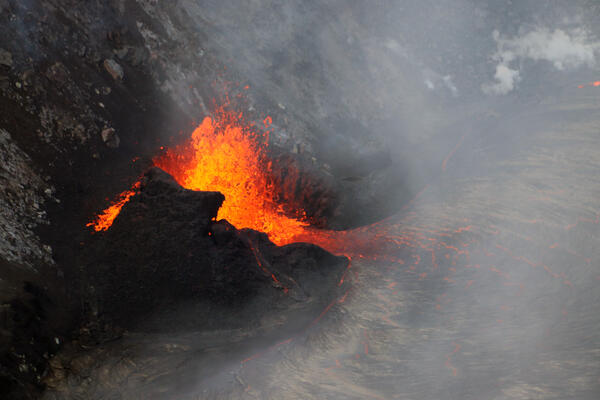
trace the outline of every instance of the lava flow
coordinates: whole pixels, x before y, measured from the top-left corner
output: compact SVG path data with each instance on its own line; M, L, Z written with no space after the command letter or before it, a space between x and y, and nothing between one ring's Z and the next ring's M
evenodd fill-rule
M107 208L92 221L86 224L86 226L91 227L97 232L106 230L110 228L123 207L137 191L139 188L140 182L135 182L131 189L122 193L118 196L118 200L111 205Z

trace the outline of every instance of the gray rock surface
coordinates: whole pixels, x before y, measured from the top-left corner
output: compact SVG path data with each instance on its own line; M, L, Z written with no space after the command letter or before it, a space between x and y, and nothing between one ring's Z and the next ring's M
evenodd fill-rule
M45 201L52 201L52 191L40 176L32 168L30 158L12 141L11 136L6 130L0 128L0 185L2 192L0 199L0 257L8 261L18 263L32 268L39 263L53 263L51 248L44 245L34 231L37 226L49 223L44 207Z
M106 128L102 130L101 135L103 142L109 147L114 148L118 148L120 143L120 140L114 128Z
M113 79L118 80L122 80L124 76L124 72L122 67L113 59L106 59L103 64L107 72L111 75Z
M11 53L3 49L0 49L0 65L8 67L11 67L13 62Z

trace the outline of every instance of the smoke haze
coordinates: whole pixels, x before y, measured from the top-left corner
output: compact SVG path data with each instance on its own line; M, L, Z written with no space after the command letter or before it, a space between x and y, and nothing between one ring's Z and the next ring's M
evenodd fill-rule
M538 28L522 36L509 39L500 37L500 33L495 30L492 35L497 44L498 49L492 58L500 63L496 66L495 84L486 84L482 86L484 92L490 94L506 94L513 90L521 78L519 65L528 60L537 61L546 61L552 64L558 71L571 70L581 66L594 67L596 62L596 54L600 49L600 42L590 42L589 34L581 29L573 29L568 32L558 29L551 31L545 28Z

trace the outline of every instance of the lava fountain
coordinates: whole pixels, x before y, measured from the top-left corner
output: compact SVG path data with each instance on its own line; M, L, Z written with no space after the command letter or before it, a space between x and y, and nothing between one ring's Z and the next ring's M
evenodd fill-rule
M262 131L246 121L241 113L228 110L221 106L214 112L212 117L206 117L187 140L179 145L165 151L153 159L153 164L170 174L184 188L200 191L218 191L225 195L225 201L217 214L219 219L225 219L239 229L248 228L266 233L271 241L278 245L284 245L294 242L305 242L318 245L332 253L350 258L361 257L380 259L384 257L380 251L387 249L393 252L406 238L391 235L389 222L384 220L371 225L347 231L338 231L318 229L308 224L305 210L296 210L294 217L286 214L277 194L281 188L275 186L272 176L272 164L267 155L269 127L272 122L270 116L263 120L266 129ZM88 224L96 231L108 230L122 208L139 189L139 181L130 189L120 194L115 202Z
M267 233L271 241L279 245L291 243L298 237L308 238L310 231L305 212L301 209L295 213L300 217L292 217L284 213L282 205L278 201L277 190L271 178L272 164L267 157L268 139L269 131L262 132L251 124L246 123L242 114L219 107L212 117L206 117L185 142L154 158L153 163L173 176L179 184L188 189L202 191L218 191L225 195L226 199L218 214L218 219L225 219L238 228L248 228ZM135 193L140 184L136 182L131 189L120 194L117 200L87 225L98 231L104 231L110 227L122 208ZM267 129L271 123L271 118L268 117L263 121Z
M171 174L179 184L188 189L200 191L218 191L225 195L225 201L218 214L218 219L225 219L238 228L248 228L267 233L271 241L279 245L290 243L294 238L305 231L309 224L301 219L294 218L286 215L277 200L277 189L270 178L272 165L266 154L268 143L268 132L260 133L251 125L245 123L242 114L224 110L220 107L213 118L207 116L194 131L189 140L154 159L154 165ZM267 129L271 120L269 116L263 121ZM300 211L299 216L305 216L304 212Z

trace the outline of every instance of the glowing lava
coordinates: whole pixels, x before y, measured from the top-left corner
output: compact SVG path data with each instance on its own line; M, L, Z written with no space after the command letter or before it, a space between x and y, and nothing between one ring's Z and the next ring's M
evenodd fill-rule
M194 131L190 139L181 145L167 151L162 155L154 159L154 164L169 173L185 188L202 191L218 191L225 195L225 201L218 213L218 218L227 220L239 229L248 228L267 233L271 241L279 245L290 243L297 236L305 232L308 223L283 214L282 205L277 203L277 189L270 178L271 174L271 162L267 159L268 133L259 133L244 121L242 115L219 108L215 114L214 118L206 117ZM266 128L271 124L271 118L267 117L264 122ZM302 210L299 215L304 216Z
M132 187L132 189L124 192L120 194L117 201L107 208L92 221L86 224L86 226L91 227L97 232L102 231L109 229L112 225L115 219L119 214L122 208L130 199L136 193L139 188L140 183L136 182Z
M600 87L600 81L593 81L595 82L590 82L587 86ZM579 87L580 89L585 87L586 85L578 85L578 89Z

